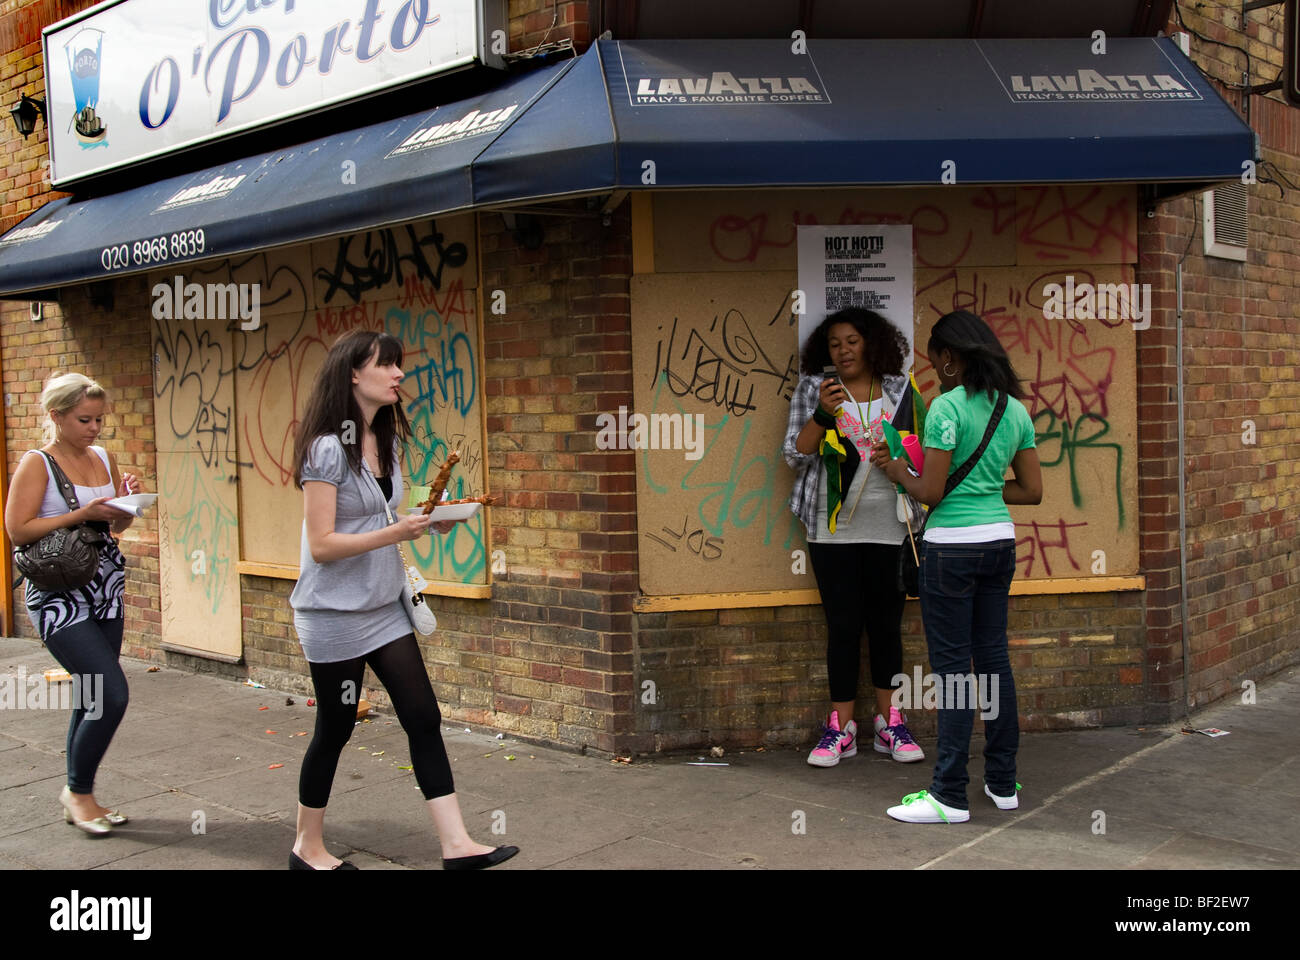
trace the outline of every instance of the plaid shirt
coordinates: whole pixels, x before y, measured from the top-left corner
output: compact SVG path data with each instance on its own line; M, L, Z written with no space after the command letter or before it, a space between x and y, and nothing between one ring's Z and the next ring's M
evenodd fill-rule
M795 446L798 436L812 416L819 402L822 374L802 375L792 397L787 431L782 451L785 460L797 473L790 497L791 510L804 524L806 531L814 531L816 527L816 498L822 461L818 454L801 454ZM907 376L886 375L881 383L888 410L887 417L891 419L909 383ZM922 506L909 495L908 499L913 519L913 530L918 529L924 514Z

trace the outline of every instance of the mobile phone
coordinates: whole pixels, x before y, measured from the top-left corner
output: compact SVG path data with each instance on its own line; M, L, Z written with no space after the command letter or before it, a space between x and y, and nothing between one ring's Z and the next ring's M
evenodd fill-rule
M823 369L823 376L827 381L838 382L839 380L837 369L834 364L826 364Z

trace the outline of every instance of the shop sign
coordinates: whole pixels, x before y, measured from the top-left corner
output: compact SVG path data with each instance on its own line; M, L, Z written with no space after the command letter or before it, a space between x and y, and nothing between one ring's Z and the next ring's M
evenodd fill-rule
M478 64L500 67L506 47L506 0L110 0L45 30L43 41L53 183L59 186L135 162L286 120L442 73Z

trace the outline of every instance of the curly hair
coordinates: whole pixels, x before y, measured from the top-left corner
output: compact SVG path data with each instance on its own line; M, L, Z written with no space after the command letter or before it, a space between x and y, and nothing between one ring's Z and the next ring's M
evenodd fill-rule
M825 366L831 363L828 344L829 329L836 324L847 323L853 326L864 340L863 359L877 375L902 375L908 355L908 342L896 327L878 313L858 307L849 307L827 316L809 337L803 349L801 364L802 372L807 375L820 375Z

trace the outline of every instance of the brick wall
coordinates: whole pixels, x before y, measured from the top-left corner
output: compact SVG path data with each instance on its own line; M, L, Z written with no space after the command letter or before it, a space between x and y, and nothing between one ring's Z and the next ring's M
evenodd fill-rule
M509 0L508 8L509 22L509 47L512 53L526 50L544 42L548 43L565 38L571 39L578 50L583 50L590 39L590 4L583 0Z
M1300 213L1300 192L1284 183L1300 183L1300 125L1296 110L1282 103L1278 93L1248 98L1237 89L1248 66L1242 51L1192 38L1191 55L1258 132L1266 162L1249 192L1250 249L1246 263L1202 256L1200 194L1163 205L1155 219L1143 223L1143 280L1153 283L1157 306L1151 330L1141 334L1143 563L1148 572L1148 655L1153 705L1166 702L1168 715L1182 715L1181 626L1178 574L1174 267L1184 251L1184 384L1190 665L1188 680L1192 708L1240 692L1243 680L1256 680L1296 660L1300 642L1300 579L1295 570L1297 426L1300 422L1300 296L1295 224ZM1207 5L1183 11L1185 26L1211 39L1241 47L1250 54L1250 83L1273 82L1283 63L1281 6L1242 14L1239 6ZM1244 442L1249 422L1254 426L1256 443Z
M542 737L614 752L628 734L618 718L632 713L631 607L636 564L634 455L595 449L595 412L631 402L629 277L631 272L629 215L625 204L607 226L582 202L553 207L561 215L540 217L545 242L538 250L523 249L498 215L482 215L480 249L485 304L498 289L506 295L506 312L499 316L485 310L485 366L490 486L507 501L492 513L492 548L498 559L490 621L476 628L491 641L493 676L476 682L493 693L494 725Z

